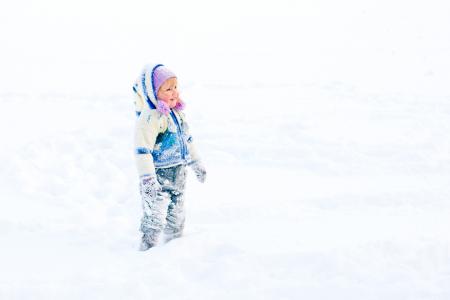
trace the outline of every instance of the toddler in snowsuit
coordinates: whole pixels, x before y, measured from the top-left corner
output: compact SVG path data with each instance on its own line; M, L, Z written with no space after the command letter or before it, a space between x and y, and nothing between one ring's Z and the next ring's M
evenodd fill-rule
M146 66L134 85L136 111L137 119L135 134L135 151L137 167L140 178L140 191L142 199L143 213L140 230L143 232L140 250L144 251L156 245L162 236L164 243L182 235L185 220L184 209L184 195L187 166L192 168L200 182L205 182L206 172L195 150L183 110L185 105L178 96L177 76L162 64Z

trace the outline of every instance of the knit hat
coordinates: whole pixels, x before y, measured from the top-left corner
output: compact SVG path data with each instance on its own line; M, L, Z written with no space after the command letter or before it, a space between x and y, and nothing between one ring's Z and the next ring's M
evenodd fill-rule
M162 84L168 79L174 77L176 77L176 75L166 67L163 65L157 66L153 73L153 84L155 96L156 96Z
M158 109L161 113L166 114L170 112L170 108L161 101L157 99L157 93L162 84L168 79L176 76L174 73L161 64L146 64L141 73L136 80L133 86L133 90L136 95L135 101L136 115L139 116L147 104L150 109ZM185 105L183 101L179 100L174 108L174 109L179 111L184 109Z

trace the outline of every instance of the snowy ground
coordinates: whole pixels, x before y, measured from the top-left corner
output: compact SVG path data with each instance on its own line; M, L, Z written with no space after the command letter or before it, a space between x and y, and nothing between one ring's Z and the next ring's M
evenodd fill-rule
M0 32L3 40L0 58L0 234L0 299L290 299L390 299L450 299L450 138L450 58L450 5L443 0L417 1L388 0L246 1L150 1L130 0L125 3L104 0L44 1L13 1L0 11ZM179 75L192 132L209 173L203 186L190 174L187 187L187 220L185 236L144 253L138 251L141 210L133 152L134 109L131 96L131 84L145 62L164 62Z
M347 299L448 299L450 274L449 202L450 144L447 136L450 129L450 105L447 98L403 98L392 95L365 95L341 84L325 86L305 84L285 87L216 87L193 85L185 91L185 99L194 96L188 111L197 142L209 170L208 182L202 186L190 175L188 187L188 217L185 237L144 253L138 251L140 207L132 152L133 106L128 96L94 97L34 96L32 101L24 95L2 95L1 100L1 127L7 141L1 152L1 200L5 208L0 211L1 250L0 297L4 299L130 299L290 299ZM289 97L298 104L289 109L276 110L268 106L254 110L259 101L268 102L276 96ZM218 107L215 102L228 102L228 107Z

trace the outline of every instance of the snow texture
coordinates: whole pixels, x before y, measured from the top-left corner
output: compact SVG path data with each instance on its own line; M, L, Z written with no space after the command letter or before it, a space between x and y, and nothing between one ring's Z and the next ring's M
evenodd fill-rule
M199 0L152 3L132 0L124 4L102 0L69 2L25 1L11 2L0 13L2 43L0 59L0 166L0 299L277 299L366 299L450 299L450 91L447 84L450 77L450 5L444 1L357 0L331 1L248 1L204 2ZM188 169L185 196L185 224L183 236L144 252L139 251L142 210L138 176L135 169L133 141L135 116L131 83L145 63L157 60L177 72L191 132L209 176L202 185Z

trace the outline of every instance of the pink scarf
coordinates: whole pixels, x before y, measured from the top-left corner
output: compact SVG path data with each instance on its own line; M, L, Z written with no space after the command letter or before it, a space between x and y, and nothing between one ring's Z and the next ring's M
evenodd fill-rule
M160 100L158 100L157 103L157 110L161 113L165 115L167 115L170 113L170 109L168 105L164 102ZM179 111L184 110L185 106L185 105L183 101L179 100L174 108L175 110Z

